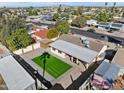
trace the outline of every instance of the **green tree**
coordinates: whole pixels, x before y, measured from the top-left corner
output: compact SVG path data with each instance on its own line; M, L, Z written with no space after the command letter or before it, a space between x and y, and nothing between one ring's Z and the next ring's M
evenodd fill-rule
M59 33L56 28L52 28L48 30L50 31L47 33L47 38L51 39L56 37L60 34Z
M56 23L56 27L59 32L67 34L70 28L70 27L69 23L65 20L60 20L62 21L57 21Z
M72 14L75 15L79 15L79 11L75 10L74 10Z
M62 13L61 16L61 18L65 18L67 21L69 18L69 14L67 13Z
M82 7L78 7L78 9L73 11L73 15L81 15L83 11L83 8Z
M72 21L71 25L74 26L81 28L82 27L86 25L86 18L81 16L79 17L78 17Z
M12 32L16 31L16 29L25 28L26 28L25 21L24 19L19 17L11 18L6 18L2 17L0 20L0 40L5 46L6 44L6 38L10 35L11 35Z
M20 28L22 29L18 29L14 32L12 32L12 33L8 38L7 36L6 43L7 41L7 46L8 46L10 50L15 51L13 50L17 50L21 48L25 48L26 47L32 43L33 43L33 41L31 37L30 37L26 31L26 29Z
M29 12L29 15L33 16L31 15L38 15L38 12L39 10L35 8L31 7L30 6L27 10L28 14Z
M57 14L56 12L53 16L53 20L55 21L58 20L59 16L58 12Z
M95 18L100 22L108 22L113 20L113 14L108 13L104 12L102 12Z

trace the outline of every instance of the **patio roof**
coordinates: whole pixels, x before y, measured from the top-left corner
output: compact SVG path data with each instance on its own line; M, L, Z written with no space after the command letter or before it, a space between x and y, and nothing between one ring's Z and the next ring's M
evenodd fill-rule
M27 88L31 85L35 83L34 79L25 71L23 67L22 68L20 64L18 64L18 62L10 55L5 57L1 59L0 60L0 73L6 84L9 90L23 90Z
M98 53L94 51L87 48L84 48L83 46L83 48L79 46L73 44L62 40L58 40L50 44L50 46L55 48L68 54L79 59L84 62L89 63L91 63L96 57Z

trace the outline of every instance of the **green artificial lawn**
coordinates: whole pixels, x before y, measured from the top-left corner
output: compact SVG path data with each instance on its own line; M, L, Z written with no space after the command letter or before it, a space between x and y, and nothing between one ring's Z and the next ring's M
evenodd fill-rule
M51 55L50 54L50 58L47 58L45 64L45 71L46 71L55 78L57 78L65 72L71 68L71 66L70 65L65 63L59 59ZM44 67L43 60L44 59L40 57L43 55L36 57L32 59L32 60L42 68Z

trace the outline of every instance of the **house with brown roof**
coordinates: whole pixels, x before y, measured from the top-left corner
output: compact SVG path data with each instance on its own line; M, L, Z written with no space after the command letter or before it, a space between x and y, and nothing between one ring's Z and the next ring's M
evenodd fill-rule
M46 30L41 30L33 33L32 36L34 39L40 41L47 38L48 29L44 29Z

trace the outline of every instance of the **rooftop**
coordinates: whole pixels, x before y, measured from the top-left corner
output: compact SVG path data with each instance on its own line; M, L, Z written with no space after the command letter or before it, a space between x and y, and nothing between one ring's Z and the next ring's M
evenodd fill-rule
M82 47L84 47L84 44L81 42L80 37L75 36L70 34L64 34L62 35L61 35L59 39L62 40L66 41L79 46ZM98 52L103 48L104 44L102 41L97 40L89 38L88 39L90 43L89 42L89 47L90 45L89 49L93 50L97 52Z
M97 52L84 47L81 47L74 44L70 43L66 41L60 40L58 40L50 44L50 46L55 48L66 53L71 55L83 61L84 62L89 63L93 61L96 57L98 53Z
M41 38L47 38L48 29L44 29L46 30L41 30L37 32L36 32L32 34Z
M112 63L114 63L118 65L123 68L124 68L124 48L119 48L114 57L112 61Z
M105 79L109 81L110 82L114 82L114 81L117 77L120 70L120 68L115 64L109 63L109 61L108 60L104 60L96 70L95 69L95 74L97 74L101 76Z
M31 85L35 83L34 79L25 71L23 67L22 68L20 64L18 64L18 62L13 58L14 57L10 55L5 57L1 59L0 60L0 73L7 86L9 90L23 90L27 88Z

